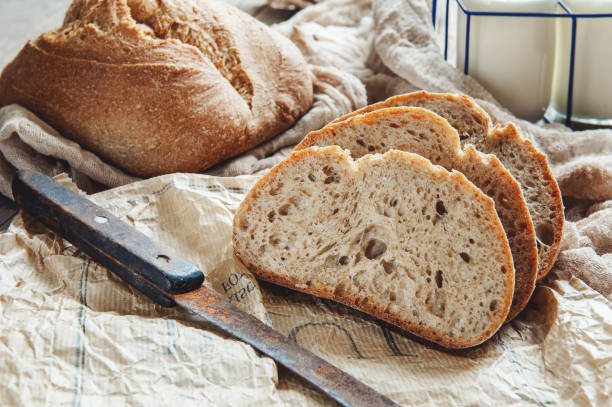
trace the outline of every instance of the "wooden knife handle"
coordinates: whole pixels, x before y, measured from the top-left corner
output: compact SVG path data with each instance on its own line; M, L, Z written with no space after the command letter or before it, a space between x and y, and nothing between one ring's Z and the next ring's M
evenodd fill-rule
M164 306L175 306L176 303L171 294L185 293L199 288L204 280L204 273L188 262L171 254L147 237L102 208L44 175L28 171L19 171L13 182L12 189L15 200L22 209L78 247L95 261L104 266L157 303Z

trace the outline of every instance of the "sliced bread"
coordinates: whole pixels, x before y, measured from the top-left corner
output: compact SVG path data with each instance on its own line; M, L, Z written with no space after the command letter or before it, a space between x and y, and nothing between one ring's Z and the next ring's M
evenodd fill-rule
M462 147L471 143L479 151L489 154L495 154L520 185L532 219L537 238L538 258L538 280L543 278L552 268L560 247L564 221L564 213L560 190L547 162L545 155L536 149L530 141L521 137L515 125L511 123L504 127L491 128L491 120L488 114L470 98L464 95L430 93L422 91L409 94L394 96L382 102L363 108L333 121L338 122L352 116L384 108L400 106L414 106L426 108L445 118L459 133Z
M235 254L259 278L321 297L332 299L394 324L414 334L449 348L463 348L477 345L493 335L507 317L513 294L514 276L511 254L504 231L495 211L494 203L459 172L450 172L418 155L395 150L379 155L367 155L356 161L337 146L315 147L293 152L289 157L270 170L252 189L241 204L234 218L233 241Z
M354 160L370 153L383 153L392 149L401 150L418 154L449 170L456 170L462 173L476 186L495 201L497 213L502 223L508 239L512 253L515 273L515 284L513 301L507 320L513 319L527 304L534 289L538 268L538 260L534 228L519 185L495 156L482 154L469 145L462 151L457 131L449 125L447 121L431 111L414 107L383 108L382 109L349 118L344 121L330 125L321 130L309 134L296 149L318 146L336 145L349 150Z

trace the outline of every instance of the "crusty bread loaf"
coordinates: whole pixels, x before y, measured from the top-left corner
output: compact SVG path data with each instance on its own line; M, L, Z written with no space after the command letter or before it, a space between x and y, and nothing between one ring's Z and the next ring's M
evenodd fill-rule
M273 168L252 188L235 215L233 239L235 253L250 270L263 279L322 297L333 299L392 323L419 336L449 348L462 348L477 345L493 335L506 318L512 299L514 276L511 254L505 234L494 208L494 203L460 173L450 172L418 155L394 150L381 155L367 155L356 161L352 160L349 153L336 146L320 147L297 151Z
M515 284L513 301L507 320L513 319L527 304L534 289L538 268L535 234L529 213L521 192L520 186L495 156L482 154L469 145L462 151L457 131L449 125L447 121L431 111L414 107L383 108L366 114L351 117L341 122L332 124L323 129L309 134L296 149L318 146L336 145L351 152L352 157L356 159L370 153L383 153L392 149L401 150L418 154L449 170L454 169L462 173L476 186L495 201L497 213L505 230L512 252L515 274Z
M152 176L164 173L200 171L240 153L274 136L288 127L311 106L313 95L310 73L300 52L290 41L248 15L220 1L204 0L74 0L66 15L63 26L28 43L15 59L5 68L0 79L0 106L15 103L25 106L66 136L78 142L104 159L135 175Z
M409 94L394 96L383 102L371 105L335 120L334 122L342 121L349 117L383 108L402 106L414 106L426 108L445 118L459 133L462 146L472 144L479 151L489 154L495 154L520 184L536 232L538 253L538 279L542 279L552 267L559 251L563 231L564 213L560 190L547 162L545 155L537 150L530 141L521 137L515 125L511 123L504 127L491 128L491 120L487 113L470 98L464 95L438 94L421 91Z

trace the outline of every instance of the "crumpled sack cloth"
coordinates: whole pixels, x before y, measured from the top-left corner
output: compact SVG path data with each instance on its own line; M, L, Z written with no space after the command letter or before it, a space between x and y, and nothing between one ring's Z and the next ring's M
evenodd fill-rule
M228 176L259 173L278 163L310 131L318 129L334 118L363 106L397 94L423 89L433 92L461 92L471 96L499 123L514 122L521 129L523 136L533 141L546 155L563 194L568 220L557 268L576 274L609 299L612 289L612 130L598 130L574 132L560 125L540 126L518 119L496 102L492 95L472 78L460 72L444 60L431 25L429 7L426 0L328 0L302 10L290 19L273 27L289 38L300 48L311 68L314 79L315 99L311 110L286 132L248 152L210 170L207 174ZM97 183L112 187L126 184L135 180L62 136L21 107L15 105L0 108L0 192L10 197L10 181L16 168L35 169L52 176L69 168L76 183L84 189Z

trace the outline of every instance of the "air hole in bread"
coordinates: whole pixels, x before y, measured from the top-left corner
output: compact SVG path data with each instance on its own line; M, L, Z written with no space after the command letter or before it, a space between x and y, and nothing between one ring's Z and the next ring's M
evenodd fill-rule
M537 239L543 244L547 246L551 246L554 240L554 234L553 229L551 225L546 223L541 223L536 226L536 235Z
M392 301L396 301L397 297L396 298L396 293L394 292L390 292L389 295L389 300Z
M470 238L469 241L470 244L474 244L475 243L474 239Z
M282 216L286 216L289 214L290 210L290 204L285 204L278 209L278 213Z
M348 256L343 256L341 257L340 257L339 261L338 261L340 265L347 265L349 263L349 259Z
M283 185L282 183L279 183L277 184L271 188L270 187L269 194L273 196L274 196L279 194L281 189Z
M461 252L460 255L463 260L467 263L471 262L470 261L470 257L467 253L463 252Z
M397 198L393 198L390 202L389 204L391 207L395 207L396 206L398 202Z
M240 229L244 231L248 230L249 225L246 219L247 218L242 218L239 225Z
M345 284L341 282L335 287L334 292L334 296L339 297L341 297L344 293L346 289L346 288Z
M432 218L432 222L434 226L438 223L437 222L442 218L438 215L434 215L436 216Z
M268 213L267 217L269 221L269 222L273 222L274 220L275 215L275 211L273 210Z
M496 307L497 309L497 304L498 304L497 300L493 300L490 304L489 308L491 312L492 311L495 311Z
M340 178L335 169L329 166L324 166L322 170L326 176L326 179L324 180L324 184L337 183L339 183Z
M332 213L334 215L336 215L338 213L339 209L340 208L335 208Z
M370 145L369 147L368 145L368 151L371 152L375 151L376 148L375 147Z
M442 288L443 284L443 274L441 270L438 270L436 273L435 281L438 288Z
M364 254L365 254L366 258L371 259L369 260L375 259L383 255L386 251L387 247L386 243L378 239L375 238L368 241Z
M335 246L336 243L332 243L322 248L317 254L317 256L319 256L323 254L328 251Z
M366 146L365 142L361 139L357 139L356 142L356 143L365 148Z
M269 242L274 246L278 246L280 244L281 240L275 235L271 235L269 238Z
M388 274L392 274L396 270L396 266L393 261L387 261L383 260L382 263L383 268L386 273Z
M317 181L316 180L316 176L314 174L310 173L308 175L308 179L313 182Z
M391 122L390 124L389 122L389 126L393 128L398 128L400 127L399 124Z
M447 213L446 209L442 201L437 201L436 206L436 210L439 215L443 215Z

